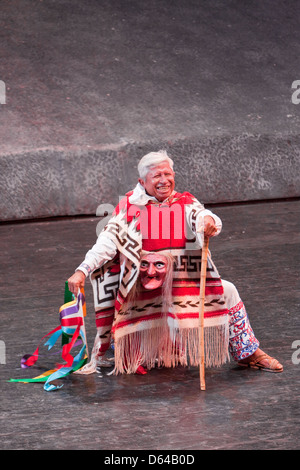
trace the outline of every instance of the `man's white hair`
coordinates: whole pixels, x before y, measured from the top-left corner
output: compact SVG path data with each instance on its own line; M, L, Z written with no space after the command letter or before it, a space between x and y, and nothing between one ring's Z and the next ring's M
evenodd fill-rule
M172 170L173 170L173 166L174 164L172 159L168 156L166 151L164 150L160 150L157 152L151 152L142 157L138 165L138 169L139 177L144 180L149 170L154 167L164 162L167 162Z

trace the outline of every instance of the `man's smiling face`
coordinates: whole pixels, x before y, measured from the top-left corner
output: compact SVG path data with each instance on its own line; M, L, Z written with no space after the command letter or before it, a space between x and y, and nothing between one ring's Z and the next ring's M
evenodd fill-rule
M167 162L164 162L150 169L146 176L144 180L140 178L139 181L149 195L156 197L157 200L161 202L168 198L172 193L175 186L175 182L174 178L175 174Z

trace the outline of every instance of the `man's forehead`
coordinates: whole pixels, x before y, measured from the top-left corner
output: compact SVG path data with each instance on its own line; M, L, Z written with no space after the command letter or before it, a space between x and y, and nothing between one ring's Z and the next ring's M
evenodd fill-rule
M168 162L161 162L163 163L154 166L150 168L148 173L153 174L157 172L158 173L165 171L167 171L173 173L173 171L170 166Z

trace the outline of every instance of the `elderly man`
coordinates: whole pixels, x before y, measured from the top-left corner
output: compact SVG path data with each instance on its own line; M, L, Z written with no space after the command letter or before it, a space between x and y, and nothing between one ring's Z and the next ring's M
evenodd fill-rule
M85 370L94 372L97 359L104 355L109 346L112 332L114 336L116 357L124 357L116 366L116 372L134 373L144 361L150 369L157 361L168 368L180 364L198 365L198 334L199 282L202 239L203 235L210 237L218 235L223 225L218 216L207 210L189 192L177 193L175 189L173 162L164 151L149 153L142 158L138 166L139 178L137 186L122 199L107 225L100 234L96 243L88 252L83 262L68 280L70 291L76 295L79 288L83 287L87 276L91 278L94 294L97 332L90 365ZM272 372L280 372L284 369L279 362L262 351L250 325L245 307L234 285L222 279L209 255L205 293L205 308L204 319L206 364L211 366L223 364L228 359L228 349L239 365ZM164 312L162 293L148 294L144 292L134 307L137 312L144 312L142 321L128 323L126 315L130 293L139 276L142 250L171 254L175 262L172 287L172 304ZM136 359L129 368L125 350L130 350L133 344L144 345L145 355ZM141 350L135 346L132 350Z

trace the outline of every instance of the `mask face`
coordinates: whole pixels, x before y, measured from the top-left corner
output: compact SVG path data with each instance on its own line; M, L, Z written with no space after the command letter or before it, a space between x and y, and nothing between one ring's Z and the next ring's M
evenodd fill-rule
M144 255L141 259L140 268L140 280L143 287L148 290L156 289L162 286L166 276L167 270L167 262L166 258L162 255L158 253L152 253Z

